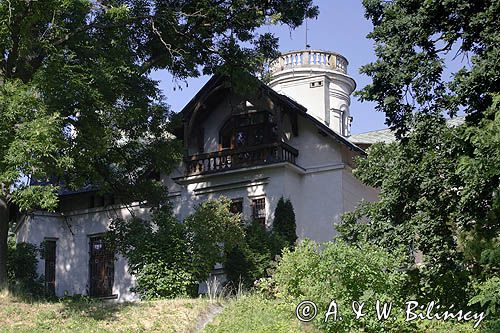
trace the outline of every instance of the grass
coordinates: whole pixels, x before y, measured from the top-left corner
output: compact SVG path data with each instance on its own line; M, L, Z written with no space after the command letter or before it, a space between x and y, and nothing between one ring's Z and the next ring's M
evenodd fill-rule
M32 302L28 303L4 293L0 295L0 332L192 332L196 331L199 321L204 318L211 302L205 299L179 299L133 303L117 304L95 301Z
M458 333L496 333L500 332L500 322L492 320L490 321L482 322L477 328L473 328L473 323L459 323L451 321L440 321L435 320L431 321L421 321L418 326L419 332L428 333L451 333L449 332Z
M310 325L300 323L294 316L294 309L287 304L276 300L269 300L257 294L242 296L236 300L230 301L221 313L209 324L205 328L205 333L232 333L236 332L241 333L249 332L262 333L291 333L308 332L312 333L319 332Z
M70 299L58 302L33 301L17 298L3 292L0 296L0 332L196 332L203 328L205 322L212 320L204 329L204 333L243 333L247 332L266 333L319 333L317 329L309 324L299 322L294 315L294 306L279 300L269 300L258 294L243 295L223 302L227 306L219 313L221 305L205 298L152 301L119 304L85 299L81 300ZM448 333L452 332L467 333L477 332L486 333L500 332L500 321L484 323L477 329L473 329L471 323L464 323L433 321L419 321L416 332L427 333Z
M295 309L293 305L289 305L279 300L270 300L256 294L242 296L237 300L230 301L223 311L210 323L205 328L205 333L226 333L241 332L272 333L303 332L316 333L321 332L310 324L300 323L294 316ZM476 329L473 328L473 323L469 322L443 321L434 320L430 321L423 320L417 322L416 333L495 333L500 332L500 321L492 321L484 322Z

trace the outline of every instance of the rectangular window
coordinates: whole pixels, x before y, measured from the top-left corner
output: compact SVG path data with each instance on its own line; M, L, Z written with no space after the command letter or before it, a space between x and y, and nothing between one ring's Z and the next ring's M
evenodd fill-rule
M111 296L114 282L114 253L108 247L108 246L102 237L98 236L90 237L90 296L103 297Z
M266 218L265 202L265 198L260 198L256 199L252 199L252 219L257 222L263 226L265 226Z
M233 199L231 203L230 208L231 213L236 214L242 214L243 212L243 202L242 198L237 198L239 199Z
M44 249L43 253L45 261L45 287L47 294L51 295L55 295L55 285L56 263L56 240L44 240Z

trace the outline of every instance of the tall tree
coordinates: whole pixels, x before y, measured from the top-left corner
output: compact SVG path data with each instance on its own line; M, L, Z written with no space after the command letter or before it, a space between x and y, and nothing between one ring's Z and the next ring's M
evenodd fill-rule
M371 147L367 159L360 160L355 174L366 184L380 188L379 202L362 204L355 212L344 216L344 223L340 228L344 238L351 241L365 239L392 249L404 246L408 251L408 268L415 268L413 257L419 251L423 252L424 265L417 271L422 294L445 302L458 304L467 300L463 291L470 290L467 282L470 276L478 283L498 274L500 258L500 200L500 104L499 25L500 3L496 1L463 1L365 0L366 16L373 21L374 29L369 35L375 42L376 61L363 67L360 71L372 77L373 82L360 92L361 99L377 102L376 110L386 113L386 122L401 140L388 145L378 144ZM447 79L443 74L446 63L445 59L451 50L464 57L464 67ZM460 108L467 114L463 125L451 126L445 122L444 114L455 115Z
M178 145L167 135L170 113L156 82L149 76L153 70L166 69L178 79L213 73L223 68L230 74L235 68L256 71L263 60L276 54L277 39L270 33L259 34L256 29L267 23L282 23L296 28L304 18L317 16L317 8L311 4L312 0L269 1L265 0L230 0L226 1L170 0L155 1L143 0L0 0L0 166L0 285L6 281L5 263L11 206L15 204L22 210L37 208L54 209L57 204L57 191L59 183L72 189L92 183L103 191L119 193L123 199L160 200L165 191L152 175L160 171L168 172L179 156Z
M392 1L376 0L363 0L366 11L365 16L372 21L374 28L368 37L374 40L377 60L362 67L361 72L370 76L373 82L362 90L359 95L361 99L376 102L376 110L386 113L386 122L400 138L408 131L415 113L438 115L446 113L454 116L461 107L470 116L468 120L477 124L492 103L493 94L498 93L500 88L499 35L500 24L498 20L500 5L497 0L482 0L478 1L456 0L445 1L433 0L396 0ZM444 74L447 58L463 59L463 68L448 79Z

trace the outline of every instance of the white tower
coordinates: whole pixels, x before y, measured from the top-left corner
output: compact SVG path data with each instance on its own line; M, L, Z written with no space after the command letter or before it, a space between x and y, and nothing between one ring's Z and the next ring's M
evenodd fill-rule
M341 135L350 136L350 125L351 119L349 110L350 96L356 87L356 83L347 73L348 60L341 55L333 52L313 50L286 52L270 63L271 80L269 84L274 90L291 98L307 108L307 112Z

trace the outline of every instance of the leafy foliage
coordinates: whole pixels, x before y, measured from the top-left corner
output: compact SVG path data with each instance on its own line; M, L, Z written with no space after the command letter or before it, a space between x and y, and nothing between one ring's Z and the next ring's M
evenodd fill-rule
M252 222L245 227L245 235L244 242L227 253L227 259L224 265L225 271L228 279L234 286L238 286L240 282L247 288L253 287L255 281L263 277L268 276L268 271L277 251L281 250L280 244L284 242L277 242L273 235L269 232L258 222Z
M193 266L193 275L199 281L203 281L206 279L216 263L224 263L226 260L226 254L231 251L234 247L242 244L244 233L241 223L241 217L237 214L231 213L230 209L231 201L223 196L216 200L208 200L200 204L195 208L195 212L189 216L185 218L184 223L187 230L188 240L190 248L191 262Z
M132 290L142 296L140 298L149 300L156 299L173 298L185 296L194 296L196 291L196 285L191 274L187 268L182 266L177 263L172 264L157 260L157 261L147 263L142 266L138 272L136 278L137 286Z
M366 16L374 23L374 31L368 36L375 41L377 60L363 67L361 71L372 77L373 82L360 92L361 99L377 102L376 110L386 113L386 121L400 140L390 144L376 144L371 147L367 158L358 160L356 175L363 183L380 189L380 202L361 204L356 211L345 215L340 230L343 238L350 242L371 242L391 250L402 246L406 248L406 268L411 270L407 293L448 304L465 305L473 295L473 287L499 274L500 196L500 111L498 55L500 51L497 18L500 8L497 1L470 2L461 0L416 2L405 0L391 1L365 0ZM445 63L452 51L465 56L472 54L469 62L448 80L444 75ZM447 126L443 114L455 115L461 108L468 115L460 126ZM414 258L419 253L423 254L423 262L416 268Z
M144 299L171 298L182 295L192 295L195 290L195 281L190 273L188 246L185 227L173 217L170 207L165 206L153 212L151 220L137 218L113 220L110 227L109 242L115 246L118 252L127 258L130 272L136 275L137 285L135 289Z
M484 116L484 112L491 106L493 95L499 92L500 65L498 61L500 41L498 19L500 8L497 0L478 1L456 0L445 1L435 0L423 1L401 0L392 1L378 0L364 0L365 16L372 21L375 29L367 36L374 40L377 60L362 67L361 72L370 76L373 82L358 93L362 100L373 101L377 103L376 109L385 113L387 123L401 138L410 130L414 114L436 115L444 113L455 115L461 107L471 116L469 120L476 123ZM449 81L444 73L446 62L452 57L470 60L456 73L452 74Z
M37 272L37 268L38 258L37 260L38 251L37 247L28 243L16 243L14 236L9 237L9 250L7 260L7 267L9 286L16 294L24 296L38 297L44 295L44 287Z
M228 279L235 285L239 285L240 281L247 288L253 287L256 281L269 276L269 272L273 267L274 260L279 256L284 248L292 248L297 240L295 218L293 207L291 201L280 198L274 212L274 219L271 231L266 230L266 228L259 223L253 221L245 226L245 235L244 242L227 253L227 260L224 266Z
M500 229L498 219L500 206L498 199L500 167L500 131L500 111L496 103L486 112L492 119L486 118L477 126L448 127L443 121L432 117L423 117L404 143L376 144L370 150L368 158L360 160L355 175L367 185L380 188L380 198L378 202L362 204L355 212L346 214L339 229L343 238L351 242L360 240L382 245L389 250L404 245L407 249L407 268L413 268L415 252L422 251L424 256L424 266L420 267L418 272L421 297L440 300L444 303L465 304L464 294L469 295L468 275L480 280L499 273L498 245ZM362 222L365 217L370 222ZM451 284L456 288L450 289Z
M0 123L0 181L1 185L0 195L6 196L8 192L5 184L16 184L18 189L14 194L14 201L24 210L32 207L34 201L36 207L47 209L55 209L57 202L53 192L58 188L54 186L27 186L26 182L20 182L20 178L25 175L36 178L42 178L46 175L61 173L72 160L59 154L59 150L64 147L64 138L59 129L62 122L61 115L57 112L50 113L37 95L39 93L33 88L24 84L19 80L7 81L0 88L0 114L2 115Z
M394 331L401 332L411 330L411 325L405 322L400 313L394 318L379 322L372 312L357 320L351 310L351 303L354 299L365 303L365 310L369 308L374 309L376 299L385 302L393 301L395 313L401 304L401 291L406 275L399 270L403 259L395 253L389 253L378 247L367 244L352 246L340 241L326 243L321 246L309 240L304 240L292 251L285 249L273 275L266 283L271 289L275 296L288 300L296 305L303 300L313 300L318 309L328 309L331 301L335 299L342 320L329 320L325 322L325 315L320 311L313 324L325 332L344 332L361 329L366 332Z
M480 284L476 287L479 289L479 293L470 300L469 304L474 304L479 303L481 306L486 308L486 315L494 315L499 310L500 304L500 277L496 276L491 278Z
M10 0L0 2L0 285L4 282L9 206L14 204L25 210L37 208L56 209L58 184L73 189L92 184L105 193L118 194L122 202L145 199L152 205L158 205L166 200L166 191L154 176L161 172L169 173L181 156L180 144L166 133L171 132L170 112L156 81L150 75L153 70L167 70L178 80L218 72L231 74L243 68L254 73L261 67L263 59L276 56L277 40L271 33L258 33L257 28L270 22L286 24L293 28L301 24L304 18L317 16L317 9L310 0L293 0L288 2L235 0L215 3L209 0L155 1L112 0L106 1L82 0L78 1L58 0L36 1Z
M143 219L136 217L127 220L119 219L112 221L108 238L108 242L114 245L118 252L128 259L130 270L137 277L137 286L133 289L145 299L169 298L188 295L196 295L198 284L206 280L216 264L226 261L225 253L230 251L233 247L241 243L243 233L239 216L231 213L229 209L231 201L226 198L222 197L216 200L209 200L197 206L194 213L186 218L184 223L180 223L173 215L170 206L165 206L154 210L151 219Z
M278 235L284 239L287 247L293 247L298 238L296 232L296 226L295 215L292 203L289 199L285 200L282 196L277 204L274 214L274 219L272 228L272 232L277 235Z

